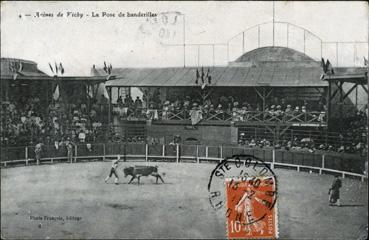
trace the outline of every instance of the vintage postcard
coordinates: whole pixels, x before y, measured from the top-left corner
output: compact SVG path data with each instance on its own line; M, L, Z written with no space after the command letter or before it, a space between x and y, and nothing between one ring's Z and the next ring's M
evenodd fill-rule
M367 1L174 1L1 1L1 94L0 99L1 239L314 239L344 239L363 240L368 238L368 50L369 9Z

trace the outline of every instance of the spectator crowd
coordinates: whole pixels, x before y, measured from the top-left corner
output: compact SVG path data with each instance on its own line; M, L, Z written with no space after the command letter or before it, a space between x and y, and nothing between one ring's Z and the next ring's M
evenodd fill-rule
M33 145L41 141L45 144L49 145L53 145L66 140L68 138L76 142L90 142L104 140L105 132L103 128L104 116L106 112L105 108L95 102L94 101L88 109L86 103L79 102L73 103L66 103L61 99L54 101L48 105L41 103L39 97L23 98L17 101L10 101L2 102L1 107L1 146L18 146Z
M232 119L232 121L247 121L254 117L260 118L270 121L287 121L291 119L299 119L307 121L314 119L314 123L323 123L326 119L326 114L327 108L323 98L319 101L312 104L305 100L298 106L294 106L290 104L283 98L282 99L274 98L270 104L266 105L263 112L263 107L258 104L252 104L246 101L241 101L241 99L236 99L232 96L223 96L217 98L217 101L213 101L209 98L202 100L187 96L182 99L177 97L174 101L167 100L161 101L158 97L153 100L146 103L138 97L134 100L128 95L124 100L120 97L117 99L117 103L113 109L113 113L117 116L128 119L151 119L155 120L159 119L163 120L174 119L189 119L193 111L197 111L201 114L201 118L212 120L225 120Z
M107 127L108 108L106 104L92 100L88 102L77 101L68 103L61 98L48 104L42 103L38 97L22 98L1 102L1 146L34 146L41 142L46 145L55 145L55 149L70 141L77 143L114 142L130 142L143 143L147 140L140 136L123 137ZM317 104L311 104L306 101L301 102L300 106L293 106L284 99L275 98L265 107L265 111L261 113L261 107L257 104L252 104L230 96L221 96L215 102L208 98L203 101L187 96L183 99L177 98L173 101L160 101L160 97L148 102L145 96L142 100L138 97L134 100L128 94L124 99L120 96L117 100L117 104L112 109L115 116L125 118L161 119L166 120L178 117L184 119L192 116L195 111L198 118L214 118L211 120L224 120L220 116L227 115L227 119L234 121L247 121L254 114L261 114L270 120L276 119L283 120L309 112L313 111L318 122L324 121L326 109L325 103L322 98ZM366 151L367 113L359 110L356 115L347 119L345 131L341 132L334 144L325 143L316 139L296 138L290 139L283 139L275 143L269 140L260 138L250 138L240 135L239 144L251 147L271 147L312 151L319 150L357 153Z

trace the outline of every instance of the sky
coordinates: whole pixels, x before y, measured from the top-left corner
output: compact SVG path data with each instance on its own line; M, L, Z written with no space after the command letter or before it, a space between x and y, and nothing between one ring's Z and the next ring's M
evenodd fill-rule
M251 26L273 20L273 2L104 2L7 2L1 1L1 57L21 58L37 62L40 70L52 75L48 63L62 62L65 69L65 75L76 76L90 75L92 64L102 68L104 60L114 67L159 67L184 66L183 46L164 47L163 44L187 44L186 53L186 66L201 65L226 65L227 61L226 45L216 45L213 58L211 47L204 46L199 48L190 44L200 43L205 44L225 44L233 37ZM320 38L323 42L368 42L368 5L365 1L359 2L291 2L277 1L275 5L275 21L287 22L306 29ZM339 44L339 63L343 65L362 64L362 56L368 56L368 44L357 44L355 60L353 44ZM319 59L320 49L320 42L311 35L307 34L306 50ZM295 44L296 49L302 51L301 35L298 28L290 28L290 46ZM231 44L230 62L244 52L236 37ZM333 64L338 64L335 58L336 44L326 44L322 54L332 59ZM276 30L276 41L282 44L286 43L284 25L280 24ZM262 44L270 44L266 39L271 39L270 25L262 25ZM247 31L247 47L257 44L257 32ZM152 17L126 17L127 13L148 13L157 14L157 21ZM46 17L36 17L37 13L47 13ZM74 13L74 17L66 16L68 12ZM102 16L102 12L116 16ZM118 17L119 13L124 13L125 17ZM63 13L63 17L57 17L58 13Z

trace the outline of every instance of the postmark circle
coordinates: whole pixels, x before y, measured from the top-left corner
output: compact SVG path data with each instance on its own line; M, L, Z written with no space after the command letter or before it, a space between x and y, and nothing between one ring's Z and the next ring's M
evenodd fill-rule
M264 219L268 215L267 213L273 209L277 200L277 179L275 174L269 165L260 159L252 155L244 154L234 155L223 160L212 170L208 184L209 200L213 209L217 210L224 209L227 217L233 216L240 217L240 214L236 213L234 208L232 209L227 206L227 197L235 191L238 191L238 195L242 194L241 197L228 199L228 201L234 201L234 204L247 200L257 201L260 206L261 211L255 219L248 219L247 223L239 221L242 224L253 224ZM240 189L241 185L242 184L243 190Z

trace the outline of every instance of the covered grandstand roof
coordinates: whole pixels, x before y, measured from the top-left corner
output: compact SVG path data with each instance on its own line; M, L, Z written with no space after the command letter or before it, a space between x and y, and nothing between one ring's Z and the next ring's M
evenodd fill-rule
M19 67L20 65L18 64L22 64L21 71L17 72L22 76L39 77L49 77L48 75L41 71L37 68L37 63L32 61L22 59L6 58L1 58L1 78L13 78L13 76L15 72L11 70L11 64L15 64L13 65L17 67L15 68L21 68ZM20 69L15 69L18 70Z
M52 76L48 75L41 71L37 67L37 63L32 61L22 59L8 58L1 58L1 79L15 80L20 81L29 80L36 81L55 80L68 82L75 81L91 82L93 83L106 81L108 79L115 79L115 76L109 76L109 77L105 74L100 75L91 77L89 76Z
M210 74L212 78L212 85L219 87L248 87L252 86L297 87L305 86L314 87L327 86L327 82L320 80L321 71L320 67L298 68L280 68L273 66L245 67L231 67L210 67ZM123 68L113 69L113 74L118 79L106 81L106 86L126 86L147 87L152 86L177 87L196 86L195 82L196 76L196 68L172 67L174 68ZM105 73L101 70L97 71L101 74ZM204 68L205 73L208 68Z
M212 86L221 87L245 87L260 86L283 87L321 87L329 85L326 81L320 80L322 70L319 63L304 54L292 49L281 47L264 47L256 49L244 54L234 62L227 66L221 67L209 67L212 79ZM169 68L119 68L113 69L113 75L116 75L116 80L107 81L106 86L117 86L148 87L153 86L176 87L196 86L195 82L196 78L196 69L202 69L194 67L173 67ZM96 69L93 75L104 75L103 69ZM204 67L205 73L208 67Z
M227 66L219 67L209 67L212 80L212 86L219 87L245 87L260 86L283 87L323 87L328 86L328 82L320 79L323 71L319 62L314 60L305 54L290 48L280 47L261 47L246 53L239 57L236 61L232 62ZM141 87L181 87L196 86L195 82L196 78L196 68L201 72L201 68L191 67L173 67L169 68L114 68L112 74L116 75L116 79L107 81L106 86ZM336 73L345 74L362 74L362 69L358 68L339 68ZM96 76L101 76L107 74L101 69L93 69L92 74ZM205 74L207 71L208 67L204 67Z

